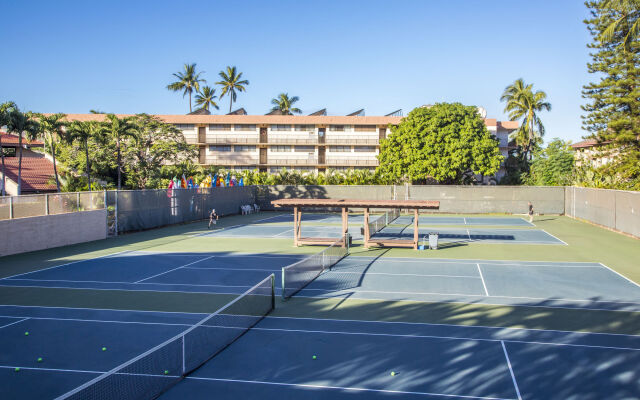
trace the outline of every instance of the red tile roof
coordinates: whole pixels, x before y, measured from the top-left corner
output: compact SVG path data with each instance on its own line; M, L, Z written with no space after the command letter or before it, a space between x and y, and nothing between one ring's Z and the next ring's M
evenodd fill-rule
M49 183L54 176L53 163L42 156L23 156L22 163L22 172L21 176L22 182L22 193L50 191L55 191L56 187L55 183ZM18 169L18 163L19 157L5 157L5 169L7 178L17 183Z
M601 142L596 139L593 139L589 138L591 139L586 139L582 141L572 144L571 147L575 149L582 148L587 148L610 143L610 141L603 141Z
M14 147L18 146L19 142L19 138L17 135L5 133L6 132L0 132L0 135L2 146L10 147ZM27 145L35 147L42 147L44 146L43 142L36 140L29 142L23 137L22 145Z

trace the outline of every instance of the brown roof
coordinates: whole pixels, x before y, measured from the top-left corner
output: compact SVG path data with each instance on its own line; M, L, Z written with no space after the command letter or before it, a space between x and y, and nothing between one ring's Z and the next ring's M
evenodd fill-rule
M587 148L610 143L610 141L599 141L596 139L589 138L579 142L572 144L571 147L575 149L582 148Z
M300 115L155 115L165 122L175 124L289 124L312 125L380 125L385 126L390 124L395 125L399 124L403 117L391 116L337 116L315 115L302 116ZM101 121L105 119L105 114L68 114L66 118L69 121ZM495 119L485 119L486 126L496 126L498 123L506 129L515 129L519 126L517 121L508 121L500 122ZM118 117L124 117L133 116L132 114L119 114Z
M23 155L22 164L22 172L21 176L22 182L22 193L35 192L55 191L56 187L55 183L49 183L54 176L53 163L43 156L38 157L36 156L28 157ZM7 178L17 183L18 177L18 165L19 157L5 157L5 169Z
M3 146L10 147L17 147L19 143L19 138L17 135L4 133L5 132L0 132L0 138ZM35 147L42 147L44 146L43 142L36 140L29 142L23 137L23 142L22 140L23 145L27 145Z
M373 208L407 208L430 209L439 209L439 201L396 200L368 200L346 199L312 199L306 198L302 199L294 198L289 199L283 199L275 200L271 202L275 207L290 207L294 206L305 207L355 207L364 208L368 207Z

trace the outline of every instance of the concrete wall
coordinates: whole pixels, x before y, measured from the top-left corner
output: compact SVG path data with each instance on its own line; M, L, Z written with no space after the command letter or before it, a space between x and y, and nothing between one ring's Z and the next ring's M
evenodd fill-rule
M79 243L102 239L106 239L107 229L106 210L94 210L54 215L20 218L9 220L0 220L0 231L2 235L0 242L0 256L33 251Z

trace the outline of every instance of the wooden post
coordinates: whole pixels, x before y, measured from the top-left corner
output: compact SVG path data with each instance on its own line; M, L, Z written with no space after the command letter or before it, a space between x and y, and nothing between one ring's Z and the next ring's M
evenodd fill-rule
M415 208L414 211L414 250L418 250L419 232L418 228L419 224L418 222L419 220L419 213L418 208Z
M300 206L298 209L298 215L297 219L298 223L297 234L297 243L300 244L301 232L302 214L302 209Z
M364 247L368 249L368 242L370 237L369 222L369 208L365 208L364 213Z
M345 206L342 209L342 239L343 237L342 247L346 247L346 239L347 241L346 235L348 232L348 210Z
M298 207L294 207L294 246L297 247L298 245Z

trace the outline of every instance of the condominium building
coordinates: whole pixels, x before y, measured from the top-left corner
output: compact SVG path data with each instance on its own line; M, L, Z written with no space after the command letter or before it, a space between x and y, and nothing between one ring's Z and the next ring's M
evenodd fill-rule
M214 165L236 170L257 170L267 172L278 172L283 168L300 171L322 172L328 170L366 169L373 170L377 167L380 141L390 134L389 127L399 123L403 117L397 115L379 116L350 115L344 116L328 116L323 111L305 116L283 115L248 115L241 113L222 115L157 115L164 122L173 124L182 131L187 143L198 146L198 163L202 165ZM509 133L518 127L517 122L501 122L494 119L484 119L489 131L499 139L501 152L506 156L509 149ZM83 120L100 118L94 114L68 115L69 120Z

